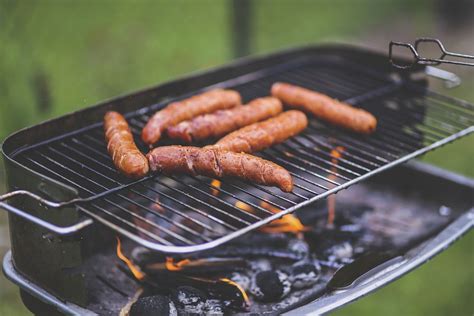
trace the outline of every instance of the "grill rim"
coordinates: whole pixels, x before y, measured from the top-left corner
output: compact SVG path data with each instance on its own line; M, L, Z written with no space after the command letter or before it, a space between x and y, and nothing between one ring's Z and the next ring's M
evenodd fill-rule
M169 97L163 97L157 103L157 98L153 95L158 92L152 90L169 89L168 85L184 86L184 90L189 93L189 90L196 91L188 87L183 81L199 82L201 77L213 77L218 72L226 72L226 82L235 78L234 74L227 73L229 68L246 66L251 67L253 72L258 71L262 68L267 68L267 64L275 64L274 58L282 58L284 63L288 65L288 59L293 58L300 59L312 57L314 53L321 54L321 52L329 53L336 48L337 58L345 58L344 53L352 56L356 53L361 53L365 59L369 58L371 63L375 63L373 59L376 55L375 62L382 62L387 65L387 73L394 73L383 55L366 50L368 49L344 45L336 45L334 46L312 46L308 48L298 48L272 54L258 58L253 57L245 58L223 67L178 79L152 88L145 89L139 92L110 100L89 108L60 117L19 131L8 137L2 147L2 153L7 163L13 163L45 181L69 191L77 196L79 191L63 182L44 175L27 167L14 159L15 156L22 148L13 149L7 154L9 143L15 143L18 139L32 134L36 130L59 123L65 124L69 118L73 118L77 121L77 116L86 113L95 113L95 117L102 117L100 112L123 106L119 103L128 99L134 99L138 96L144 94L150 99L154 99L152 103L147 105L133 100L134 108L138 108L138 113L142 107L147 113L151 107L157 106L167 101ZM161 245L145 240L114 224L98 216L91 211L79 206L82 212L133 240L151 249L172 253L188 253L212 248L228 241L292 212L297 209L324 198L331 194L348 187L351 185L431 150L474 131L474 125L468 128L395 160L365 174L327 191L319 194L264 219L211 241L194 246L169 246ZM82 128L72 130L59 136L50 138L32 146L35 146L58 139L85 129L89 129L100 123L95 120L93 124L89 124ZM221 78L212 78L216 85L223 84ZM200 88L208 88L213 85L204 81ZM377 77L383 72L384 68L377 68ZM248 70L244 69L240 73L245 76ZM130 115L137 113L136 109L131 111ZM261 64L254 68L254 64Z

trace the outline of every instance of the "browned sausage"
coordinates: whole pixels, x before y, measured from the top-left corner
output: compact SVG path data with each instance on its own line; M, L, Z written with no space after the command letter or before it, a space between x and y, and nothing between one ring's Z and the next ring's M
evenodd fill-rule
M370 113L362 109L356 108L331 98L326 95L307 89L297 86L285 83L274 83L271 90L272 95L278 98L287 104L298 109L308 112L321 119L338 126L360 133L369 134L375 131L377 123L376 118Z
M207 147L209 147L237 152L244 152L248 153L260 151L273 145L280 143L304 130L308 123L306 116L303 112L294 110L283 112L283 113L273 118L244 127L227 135L221 139L215 144Z
M189 121L185 121L167 129L168 136L173 139L178 139L185 142L190 143L194 141L202 141L209 138L218 138L240 128L248 125L274 116L282 112L282 105L279 99L272 97L266 97L253 100L248 105L235 107L231 109L222 110L209 114L199 116Z
M121 114L112 111L106 113L104 117L104 128L107 145L107 149L117 169L125 175L132 178L139 178L145 176L149 170L148 162L146 158L137 147L134 141L133 136L125 119Z
M156 143L161 137L162 132L166 130L169 127L177 124L183 121L191 119L199 115L213 112L217 110L230 108L241 104L241 98L238 92L231 90L216 89L192 97L181 101L171 103L163 109L155 113L146 124L142 131L142 138L144 142L150 145Z
M293 187L292 177L286 169L274 163L252 155L219 150L194 147L178 146L164 146L153 149L147 156L150 166L153 171L157 171L167 174L183 173L193 175L202 175L214 178L237 177L252 182L268 186L274 186L278 187L285 192L291 192Z

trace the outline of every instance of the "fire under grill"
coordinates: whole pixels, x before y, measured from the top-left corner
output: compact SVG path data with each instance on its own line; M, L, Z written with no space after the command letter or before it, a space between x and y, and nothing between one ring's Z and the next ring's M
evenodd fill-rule
M378 119L377 131L371 136L358 135L327 125L313 118L303 134L257 154L288 169L294 178L295 188L292 193L283 193L276 189L229 179L220 181L204 177L152 175L137 181L128 180L117 172L107 152L100 115L96 115L95 119L77 129L63 133L57 129L54 136L18 148L9 155L13 161L42 175L59 181L78 193L74 200L53 202L43 200L42 205L51 209L75 206L85 217L76 224L63 229L1 201L2 207L59 233L72 233L92 224L90 218L107 226L119 233L150 249L171 253L187 253L210 249L242 235L311 203L324 198L371 176L429 151L474 131L474 106L464 101L446 97L426 89L422 84L409 80L407 76L399 73L395 74L362 65L348 58L326 56L306 57L266 64L255 70L179 94L180 99L213 87L230 88L240 91L244 102L268 95L272 84L278 81L288 82L318 91L373 113ZM143 151L147 151L139 136L143 126L154 112L178 98L171 96L156 103L125 113L139 146ZM81 120L79 113L75 120Z

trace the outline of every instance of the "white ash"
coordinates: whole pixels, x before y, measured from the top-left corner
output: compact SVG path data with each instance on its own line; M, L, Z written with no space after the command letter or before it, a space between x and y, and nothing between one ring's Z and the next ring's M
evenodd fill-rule
M233 272L229 277L229 279L238 284L246 291L248 291L250 287L250 277L243 273L239 272Z
M252 260L250 263L250 269L256 272L264 271L268 271L272 269L272 267L271 263L268 259L260 258L261 259Z
M306 255L310 252L310 248L308 244L308 243L303 240L299 239L291 239L288 243L288 249L295 252L305 255Z
M316 261L315 263L306 261L307 262L298 262L291 267L291 272L289 277L291 284L294 289L301 289L309 287L317 283L320 277L320 271L321 269L318 263Z
M347 242L345 242L334 246L329 249L329 260L333 261L346 259L351 258L352 258L353 254L353 247Z
M180 305L184 308L185 312L190 313L195 313L202 314L204 311L206 301L205 294L198 290L194 288L187 286L182 286L177 288L176 298Z
M224 315L224 307L221 301L219 300L214 299L210 299L206 301L205 306L205 315L213 315L217 316Z

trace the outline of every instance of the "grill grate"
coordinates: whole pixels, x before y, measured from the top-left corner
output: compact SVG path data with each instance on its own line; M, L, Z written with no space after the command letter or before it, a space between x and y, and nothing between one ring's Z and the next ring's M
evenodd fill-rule
M204 177L156 175L132 182L119 174L115 169L107 152L101 124L97 123L89 127L22 150L15 154L14 159L34 170L77 188L86 202L77 203L77 207L89 216L147 247L168 252L191 252L213 247L258 227L313 201L323 198L365 178L455 139L474 131L474 106L463 101L448 98L409 83L367 70L349 62L327 63L307 60L303 63L282 65L221 83L221 87L237 89L241 93L244 101L269 94L272 82L283 81L307 87L368 110L378 118L377 132L370 136L353 134L311 119L309 127L300 135L258 154L287 168L296 180L293 193L283 193L277 189L243 182L239 180L226 180L219 183ZM152 113L166 104L157 104L126 115L139 146L145 152L145 146L139 140L140 131ZM284 211L275 215L268 206ZM338 151L340 157L335 157L334 150Z

